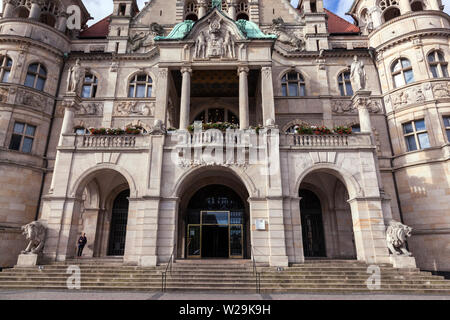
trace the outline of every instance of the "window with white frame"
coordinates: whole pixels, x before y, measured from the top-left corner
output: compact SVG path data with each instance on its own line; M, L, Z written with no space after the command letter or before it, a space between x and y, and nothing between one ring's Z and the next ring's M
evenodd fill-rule
M93 98L96 96L97 90L98 81L96 76L92 74L88 73L84 76L84 80L82 90L82 97L85 98Z
M25 123L19 122L15 122L13 129L13 132L11 138L9 149L19 151L26 153L31 153L34 139L36 130L36 126L33 126Z
M133 98L148 98L152 96L152 79L149 75L145 74L136 74L131 80L129 86L129 90L128 97Z
M306 96L306 88L305 81L303 77L300 73L293 71L291 71L284 75L281 80L282 96L288 97L305 96Z
M450 116L445 116L443 117L445 129L446 131L447 141L450 142Z
M0 76L1 82L8 82L11 71L12 65L12 61L9 57L5 56L1 57L0 56L1 61L0 72Z
M431 147L429 140L429 138L426 127L425 120L421 119L422 120L417 120L413 121L403 124L403 132L407 149L407 151L412 151L424 149Z
M393 78L394 87L397 88L415 81L414 78L413 69L411 63L408 59L404 58L400 58L395 61L392 66L391 69L392 78Z
M433 78L449 77L448 68L448 64L446 61L442 52L436 50L436 51L431 52L428 56L428 61Z
M347 70L339 74L338 79L338 83L341 96L353 96L353 90L350 77L350 71Z
M38 90L43 91L47 77L47 72L44 66L43 66L39 63L34 63L29 66L25 82L25 86L26 86L37 89Z

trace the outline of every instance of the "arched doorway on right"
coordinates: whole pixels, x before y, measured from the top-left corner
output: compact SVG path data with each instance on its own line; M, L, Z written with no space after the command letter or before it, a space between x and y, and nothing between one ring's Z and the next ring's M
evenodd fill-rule
M305 259L347 259L352 260L357 258L356 251L351 210L349 203L347 201L349 197L347 189L343 182L335 175L327 172L319 171L308 174L301 183L299 192L300 202L300 210L302 229L303 250Z

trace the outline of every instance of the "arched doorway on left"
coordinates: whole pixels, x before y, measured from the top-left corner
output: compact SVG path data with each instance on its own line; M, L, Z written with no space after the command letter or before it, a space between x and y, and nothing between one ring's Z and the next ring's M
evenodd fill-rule
M81 194L79 209L73 208L79 212L74 212L74 225L72 229L72 237L78 239L81 234L86 233L87 239L87 243L83 252L83 258L115 256L123 256L125 252L126 235L128 218L130 187L125 177L117 171L110 169L102 169L91 174L81 183L78 189Z

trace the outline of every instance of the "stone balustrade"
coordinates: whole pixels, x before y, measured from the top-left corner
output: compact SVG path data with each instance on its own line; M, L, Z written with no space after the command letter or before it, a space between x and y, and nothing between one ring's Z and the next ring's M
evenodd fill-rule
M337 149L348 148L367 147L371 147L372 145L370 134L360 134L342 135L336 135L332 134L328 135L303 135L291 134L281 135L280 140L280 146L287 146L295 148L308 149L331 149L335 148Z
M76 135L75 138L75 143L76 149L94 149L92 150L101 149L132 149L144 146L144 137L136 135L116 135L118 136L110 135Z

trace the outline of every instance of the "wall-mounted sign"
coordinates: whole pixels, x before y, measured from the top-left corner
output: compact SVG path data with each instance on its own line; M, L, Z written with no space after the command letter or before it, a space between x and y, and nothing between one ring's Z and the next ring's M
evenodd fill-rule
M255 222L255 229L259 231L265 231L266 229L266 221L263 219L256 219Z

